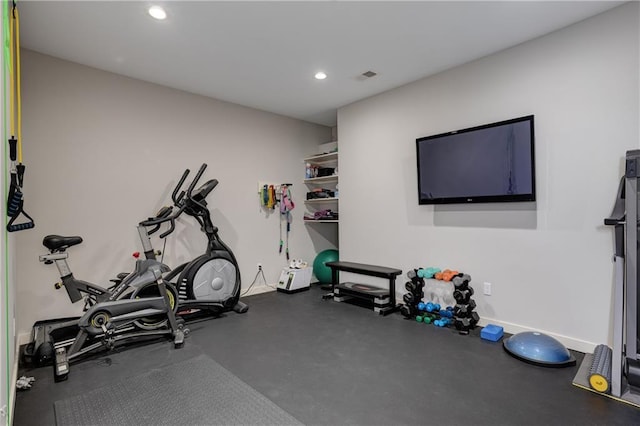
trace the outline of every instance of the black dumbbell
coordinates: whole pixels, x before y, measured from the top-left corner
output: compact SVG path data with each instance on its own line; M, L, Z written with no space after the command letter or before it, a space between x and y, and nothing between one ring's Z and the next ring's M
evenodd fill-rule
M405 293L403 297L403 301L408 305L413 305L416 299L413 293L409 292L410 293Z
M414 293L417 289L416 284L410 281L407 281L405 284L405 289L410 292Z
M476 326L472 322L470 318L456 318L454 322L454 327L458 330L460 334L469 334L469 330L473 329Z
M472 287L468 287L467 289L463 290L456 290L453 292L453 296L457 303L460 304L464 304L468 302L471 298L471 297L474 293L474 291Z
M467 274L462 274L462 273L455 276L452 280L452 282L456 290L463 290L467 289L471 280L471 277Z
M413 283L418 287L424 286L425 284L424 279L417 274L418 270L423 269L421 268L417 269L414 269L407 272L407 276L411 281Z
M454 316L459 317L469 317L471 316L473 311L476 307L476 302L472 299L466 304L459 304L455 305L454 310Z
M456 277L451 281L453 284L455 289L458 290L466 290L468 287L468 283L467 281L463 281L460 277Z
M413 318L415 315L415 311L412 306L408 305L405 304L400 307L400 311L403 316L407 318Z
M473 327L475 327L478 323L480 319L479 315L476 311L472 312L470 317L469 318Z

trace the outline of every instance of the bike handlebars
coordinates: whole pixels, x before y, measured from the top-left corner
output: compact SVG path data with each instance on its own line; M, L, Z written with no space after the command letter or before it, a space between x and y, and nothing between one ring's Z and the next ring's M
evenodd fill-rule
M150 218L146 220L139 223L141 225L147 227L155 226L158 227L163 223L175 219L171 214L173 207L166 206L161 209L156 217Z
M166 218L172 213L173 207L171 206L163 206L158 212L154 218L150 218L145 221L139 223L144 226L153 226L152 224L148 224L149 221ZM156 224L154 228L148 231L148 234L151 235L159 230L162 222Z
M181 214L185 207L181 207L176 214L175 214L169 218L170 220L170 228L166 231L158 236L160 237L158 238L164 238L170 234L175 230L175 219Z

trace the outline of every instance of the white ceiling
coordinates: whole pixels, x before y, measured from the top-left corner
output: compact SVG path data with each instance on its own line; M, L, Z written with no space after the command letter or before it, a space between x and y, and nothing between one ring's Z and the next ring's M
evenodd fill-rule
M139 1L39 1L21 0L19 4L22 47L108 71L223 100L329 126L335 125L337 108L518 44L574 23L624 3L611 1L526 2L522 1L370 2L326 1L271 2ZM155 21L145 11L152 4L163 5L169 15L165 21ZM321 82L312 78L317 70L324 70L329 77ZM379 73L375 78L364 79L359 75L369 70Z

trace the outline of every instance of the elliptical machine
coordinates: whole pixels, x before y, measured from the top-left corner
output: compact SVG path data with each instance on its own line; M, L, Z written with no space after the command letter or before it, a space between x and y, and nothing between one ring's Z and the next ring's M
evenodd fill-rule
M59 271L62 282L56 284L56 288L65 287L71 301L76 302L82 299L85 292L85 313L76 322L78 331L69 348L62 346L55 347L54 377L55 381L67 380L70 362L101 347L112 349L116 343L122 340L149 336L170 335L176 348L181 347L188 329L184 328L184 321L176 319L175 313L177 306L177 290L163 279L162 274L169 269L160 263L151 259L137 260L135 270L117 285L108 289L74 278L67 262L68 254L67 249L82 242L82 238L77 236L68 237L49 235L43 239L44 246L51 250L49 254L40 256L40 261L48 264L55 263ZM45 341L40 343L37 349L42 353L54 350L54 342L49 333L45 333ZM66 326L72 325L67 322L59 325Z
M171 228L159 236L163 238L173 232L175 220L184 212L195 219L206 236L208 241L205 253L175 268L164 277L166 281L173 283L178 293L178 315L196 310L206 310L216 315L232 310L238 313L248 312L248 305L240 301L241 285L240 272L236 258L232 251L220 238L217 227L212 223L210 213L207 206L206 198L218 184L218 180L214 179L209 180L194 191L208 164L202 164L192 182L185 191L180 191L190 172L188 168L183 174L171 195L172 200L177 211L169 216L171 220ZM145 258L153 260L157 258L149 240L149 250L145 250ZM157 218L152 218L140 224L144 226L152 226L158 223ZM169 206L160 210L159 215L165 214ZM146 233L147 237L156 231L156 228Z

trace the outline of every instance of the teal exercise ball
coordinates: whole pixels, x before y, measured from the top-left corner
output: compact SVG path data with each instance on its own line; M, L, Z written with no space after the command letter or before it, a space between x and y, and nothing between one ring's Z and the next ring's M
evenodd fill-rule
M313 264L313 272L317 279L321 283L331 283L332 279L332 275L331 270L326 264L328 262L339 261L339 254L338 250L330 249L322 251L315 257Z

